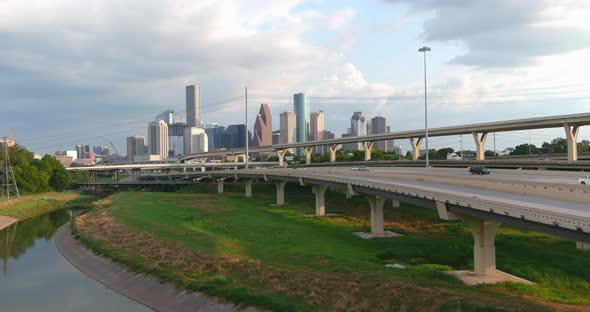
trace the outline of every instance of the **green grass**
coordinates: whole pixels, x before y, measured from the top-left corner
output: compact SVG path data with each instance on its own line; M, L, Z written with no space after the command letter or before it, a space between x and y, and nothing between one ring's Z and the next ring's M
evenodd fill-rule
M313 213L313 198L308 188L288 185L286 206L274 207L274 187L266 185L255 185L253 198L246 198L240 194L227 194L228 191L242 192L241 187L226 184L226 194L220 195L209 189L197 186L173 193L121 193L113 196L111 214L118 220L134 229L146 232L157 238L182 243L186 248L215 255L259 260L266 265L301 273L332 272L344 278L358 276L376 285L393 280L418 286L448 289L466 294L470 298L477 296L506 298L506 303L517 302L523 297L568 304L590 305L590 252L575 249L575 244L546 235L501 227L497 237L497 261L499 269L535 282L533 286L509 283L491 286L467 287L442 271L472 268L472 237L467 227L462 222L441 222L433 211L402 204L398 209L386 208L386 220L398 221L389 224L389 229L406 235L395 238L363 240L352 235L353 231L368 230L368 204L361 195L347 200L341 192L328 192L327 197L327 212L343 213L339 218L305 218L305 214ZM207 276L190 282L174 273L174 268L159 268L149 272L165 280L173 280L187 288L225 297L232 300L284 311L285 303L294 304L292 297L279 295L262 295L254 290L265 288L249 281L247 276ZM146 265L138 258L121 255L104 244L100 245L85 236L85 243L116 259L141 271L146 271ZM451 298L438 307L442 310L487 311L495 309L467 300ZM385 263L400 263L410 266L404 270L384 268ZM395 299L391 299L392 311L401 305ZM304 310L311 307L300 303L297 310ZM411 302L412 294L408 294L405 303ZM417 308L421 304L419 300L414 303ZM539 308L531 305L532 311Z
M10 200L0 201L0 215L8 216L19 219L25 219L69 206L74 206L87 205L95 199L94 196L82 195L75 193L42 193L44 194L26 195L22 196L19 198L11 198Z

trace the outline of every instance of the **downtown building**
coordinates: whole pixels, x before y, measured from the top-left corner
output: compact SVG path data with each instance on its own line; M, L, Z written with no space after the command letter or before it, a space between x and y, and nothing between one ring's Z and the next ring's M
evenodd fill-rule
M203 128L193 127L186 127L185 129L183 147L183 154L186 155L193 153L199 153L208 151L208 137Z
M225 130L225 126L221 126L217 123L209 123L205 128L205 132L208 138L208 151L218 150L224 148L223 138Z
M315 112L310 114L310 132L308 137L309 141L320 141L324 139L323 135L325 130L325 115L323 111ZM317 146L315 149L315 153L324 154L327 150L327 146Z
M186 88L186 125L189 127L195 127L202 128L201 109L201 97L200 86L196 85L187 85Z
M387 125L387 121L385 117L379 116L377 116L371 119L371 130L370 134L372 135L379 134L384 134L389 132L389 128ZM389 141L376 141L375 143L374 141L373 149L378 150L384 151L384 152L388 151L389 146L388 145Z
M246 126L243 124L238 124L234 125L229 125L225 130L223 137L224 147L228 149L245 148L246 146ZM248 144L251 145L251 134L248 130Z
M296 142L297 137L296 136L296 116L294 112L284 112L280 114L280 121L279 140L279 144L287 144ZM292 153L294 149L288 149Z
M168 138L168 127L166 123L162 120L154 120L148 124L148 152L149 160L164 160L168 158L169 149ZM153 156L160 156L158 157L151 157Z
M308 141L308 135L310 131L310 105L309 101L307 97L304 93L298 93L294 95L294 110L296 117L296 142L304 142ZM297 155L303 155L303 148L297 148Z
M143 136L128 136L127 139L127 162L130 163L136 162L141 160L145 154L145 140Z
M348 136L352 137L361 136L367 136L367 122L365 116L363 112L354 112L351 118L351 127ZM363 144L360 142L356 143L346 144L348 150L363 150Z
M272 145L272 134L273 136L272 127L272 117L269 106L268 104L263 103L261 105L255 121L252 142L252 146L255 147L267 146Z

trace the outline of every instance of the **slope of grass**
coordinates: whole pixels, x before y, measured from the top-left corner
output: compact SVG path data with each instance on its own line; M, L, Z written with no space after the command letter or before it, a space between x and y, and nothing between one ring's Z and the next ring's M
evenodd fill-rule
M76 193L67 192L61 193L54 192L50 193L47 193L31 195L25 195L18 198L12 198L9 200L0 201L0 215L3 215L19 219L24 219L69 206L87 205L94 200L94 196L83 195Z
M193 187L177 193L121 193L112 197L110 215L131 229L161 240L171 242L192 251L217 257L215 261L222 259L239 259L261 263L270 270L285 270L296 275L285 274L294 279L301 275L313 277L324 276L325 284L334 286L326 294L342 292L336 285L347 285L354 281L360 289L369 289L365 293L369 299L383 304L381 296L389 296L389 308L434 306L438 309L475 311L484 308L478 303L538 310L540 306L522 302L523 297L551 308L560 306L549 302L584 305L590 304L590 258L587 251L576 250L574 244L546 235L501 227L497 239L498 269L532 280L539 285L532 286L505 284L490 286L467 287L441 271L452 269L467 269L472 267L472 236L462 222L441 222L433 212L407 205L396 209L386 208L386 228L405 234L396 238L363 240L352 235L354 231L369 230L367 199L360 197L345 199L342 193L328 192L328 212L342 213L338 218L306 218L305 214L313 213L313 198L308 188L289 186L286 206L272 206L274 199L272 186L256 185L253 199L230 191L241 191L240 187L227 184L225 194L219 195L202 187ZM267 302L264 307L281 310L296 297L297 287L286 285L284 291L270 289L268 281L260 280L245 268L230 270L231 274L205 270L195 277L179 273L175 266L158 265L158 260L132 253L134 246L125 245L125 253L84 233L83 227L81 233L87 244L141 271L148 271L165 280L173 280L190 289L201 290L249 304ZM385 285L393 282L419 289L393 295L387 293ZM401 263L410 267L403 270L384 268L385 263ZM307 303L318 308L313 298L305 296ZM305 293L307 285L299 285L300 291ZM303 304L298 310L310 306Z

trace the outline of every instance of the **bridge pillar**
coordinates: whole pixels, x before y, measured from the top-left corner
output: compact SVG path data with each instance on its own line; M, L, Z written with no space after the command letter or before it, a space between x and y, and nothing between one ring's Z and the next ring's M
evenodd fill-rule
M217 181L217 187L218 193L223 193L224 191L224 179L220 179L218 180Z
M330 157L330 161L331 163L336 162L336 153L338 149L338 145L337 144L333 144L329 146Z
M311 159L312 153L314 149L313 145L312 147L304 147L304 149L306 157L306 164L311 164Z
M392 208L399 208L400 206L400 202L396 200L392 200Z
M566 132L567 141L568 145L568 161L577 161L577 139L580 128L580 126L576 126L570 127L569 124L564 124L564 128Z
M276 204L277 206L286 204L285 203L285 186L287 182L285 181L278 181L275 183L276 187Z
M383 208L385 199L380 196L369 196L368 198L371 210L371 234L376 236L384 234L384 223Z
M480 137L477 132L472 132L473 137L475 141L476 147L476 160L485 160L485 144L487 137L487 132L483 132Z
M371 160L371 155L373 147L374 142L363 142L363 146L365 153L365 161L367 161Z
M246 180L244 181L245 187L245 196L248 197L252 197L252 190L253 180Z
M576 242L576 247L577 249L586 250L590 250L590 244L580 242Z
M325 216L325 193L328 187L321 185L315 185L313 186L312 187L312 191L315 195L315 215L316 217L320 217Z
M277 155L279 160L279 167L284 167L284 157L287 151L288 150L276 150Z
M413 151L413 159L414 161L418 160L419 156L419 150L422 143L423 139L424 138L420 137L415 140L414 138L409 138Z
M463 221L471 228L474 240L474 271L476 275L483 276L487 276L496 273L496 264L495 241L496 231L501 223L491 220L487 220L479 218L463 216Z

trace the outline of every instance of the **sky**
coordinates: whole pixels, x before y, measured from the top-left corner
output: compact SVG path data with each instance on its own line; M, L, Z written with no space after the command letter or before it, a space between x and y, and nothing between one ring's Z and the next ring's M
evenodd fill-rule
M436 127L522 118L590 112L590 22L590 1L518 0L412 0L284 0L280 1L238 0L112 0L90 1L56 0L0 0L0 135L7 135L12 128L16 141L39 154L74 148L74 144L107 145L111 140L121 153L125 154L125 137L132 135L146 135L148 122L165 109L174 109L178 118L184 118L186 84L201 85L204 122L226 125L244 123L244 86L248 85L248 127L252 128L260 103L269 103L273 117L273 128L279 129L279 112L292 111L293 93L305 92L310 98L312 112L322 110L326 113L326 128L339 136L348 129L353 111L363 111L367 117L386 116L393 131L424 129L424 59L417 49L425 45L433 49L426 54L427 69L429 127ZM565 134L562 128L496 134L496 150L529 142L539 144ZM430 139L430 148L460 147L460 137L443 137ZM582 127L579 139L590 139L590 127ZM464 148L473 148L472 138L463 137ZM493 149L493 141L488 138L487 149ZM395 142L408 149L407 141Z

